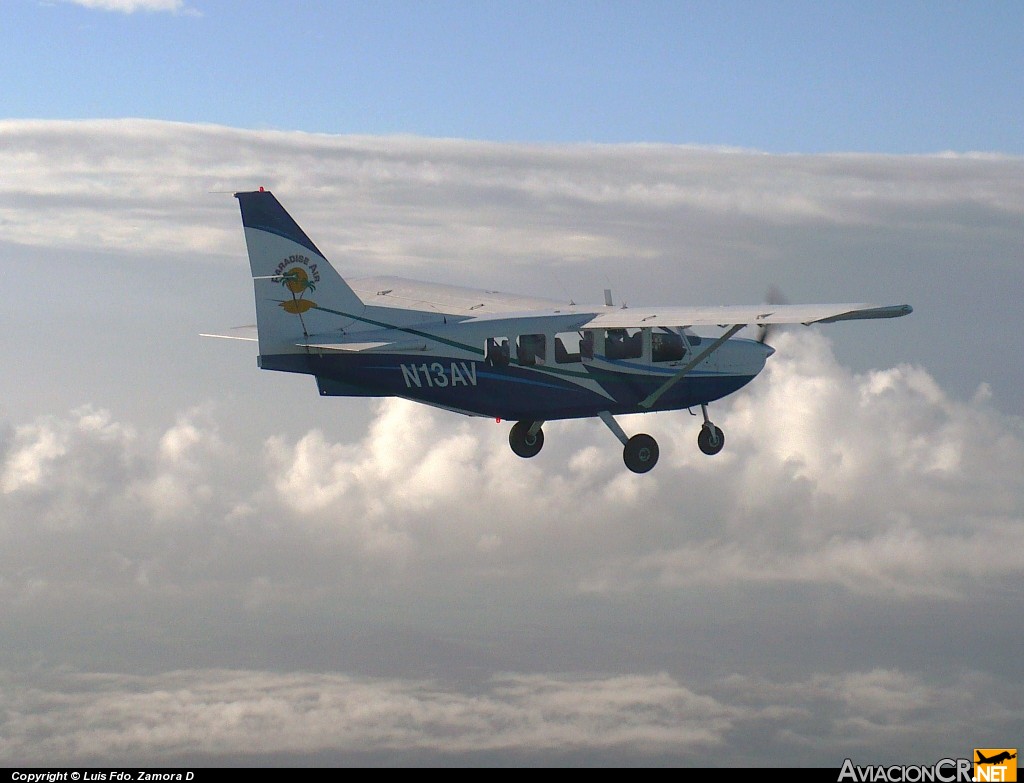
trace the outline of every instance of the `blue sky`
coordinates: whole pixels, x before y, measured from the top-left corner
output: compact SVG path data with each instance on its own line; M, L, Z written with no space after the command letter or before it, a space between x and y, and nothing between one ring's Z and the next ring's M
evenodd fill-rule
M175 11L121 12L82 7L67 1L9 0L0 5L2 101L6 118L138 117L344 134L408 134L508 141L660 142L748 147L773 152L856 151L894 153L988 151L1018 154L1024 151L1024 4L1009 2L764 3L612 2L309 2L286 4L188 0ZM175 0L136 0L164 5Z

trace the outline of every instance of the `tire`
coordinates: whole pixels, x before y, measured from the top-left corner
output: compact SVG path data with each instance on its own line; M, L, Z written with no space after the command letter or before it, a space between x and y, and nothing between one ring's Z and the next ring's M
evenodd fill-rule
M512 450L516 455L522 458L530 458L537 455L542 449L544 442L543 430L539 428L533 436L529 436L528 432L533 423L528 421L520 421L513 425L509 434L509 443Z
M718 454L723 449L725 441L723 430L714 425L713 430L703 426L698 436L698 446L703 453L709 456Z
M657 463L659 456L659 448L657 442L652 436L645 434L638 434L629 439L623 450L623 459L626 466L630 471L640 474L650 471Z

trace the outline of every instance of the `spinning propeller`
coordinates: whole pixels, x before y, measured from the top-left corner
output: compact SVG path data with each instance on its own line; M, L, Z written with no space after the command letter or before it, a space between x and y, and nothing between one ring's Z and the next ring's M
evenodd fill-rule
M769 288L766 294L766 303L770 305L787 305L788 301L779 288L773 284ZM760 324L755 327L756 331L756 341L762 344L766 343L769 337L776 329L778 325L774 324Z

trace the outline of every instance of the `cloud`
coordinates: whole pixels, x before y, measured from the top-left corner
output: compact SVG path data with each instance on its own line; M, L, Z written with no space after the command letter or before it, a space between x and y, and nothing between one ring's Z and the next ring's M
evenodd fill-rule
M910 359L928 366L943 387L962 395L986 380L1003 410L1019 410L1024 380L1019 369L999 359L1016 349L1013 292L1024 285L1020 266L1011 263L1024 239L1024 159L1004 156L765 155L757 152L662 145L529 145L402 137L336 136L125 119L78 121L4 121L0 166L8 174L0 185L0 225L4 239L28 258L88 254L148 268L156 259L181 265L183 277L197 265L210 265L202 287L226 300L230 270L244 268L244 247L231 191L270 187L345 275L398 274L442 282L599 302L605 287L612 287L617 302L660 304L758 301L773 282L795 301L871 301L914 304L914 316L899 324L899 340L889 340L891 325L834 328L842 341L866 334L842 358L863 368ZM984 311L987 351L977 351L972 336Z
M569 455L547 453L528 463L510 459L501 438L485 437L488 428L422 412L401 401L382 405L365 441L356 448L327 443L315 432L290 445L276 439L270 446L280 501L296 497L296 510L305 517L344 507L358 520L406 520L389 533L401 540L405 555L426 559L460 549L469 557L482 522L489 536L489 557L500 557L511 549L514 557L553 566L552 545L592 556L580 568L580 589L630 590L641 584L672 589L741 582L812 582L837 584L852 591L905 596L919 594L954 595L978 579L1021 574L1021 499L1024 495L1024 426L1019 418L1002 416L988 405L984 389L967 405L950 400L923 369L906 366L856 375L838 364L822 336L805 333L784 336L764 378L722 414L730 449L714 461L703 457L692 442L696 429L666 428L668 439L658 472L643 479L624 473L608 433L578 423L549 425L549 442L567 439ZM622 522L640 512L658 537L647 547L629 539ZM369 521L361 539L369 547L378 529ZM658 422L639 416L626 430ZM544 483L548 491L534 495L521 489ZM998 558L991 557L992 540L1006 546ZM584 539L604 540L604 548Z
M529 462L513 456L506 445L507 426L456 417L395 399L378 403L361 439L336 443L315 429L297 438L270 436L257 462L248 462L241 445L224 440L211 409L191 410L164 432L144 432L92 408L12 426L0 466L5 557L22 563L30 546L48 552L54 591L66 580L87 578L63 561L130 527L135 547L151 550L145 557L114 547L126 563L104 576L125 590L127 572L178 581L198 576L192 569L175 573L173 561L185 554L205 579L220 580L218 561L207 559L211 538L243 562L284 533L291 539L304 569L266 574L261 556L242 567L297 586L326 576L318 567L343 562L416 582L441 573L446 580L527 580L571 593L666 591L750 583L834 585L855 593L904 598L969 594L992 578L1019 578L1023 571L1024 424L992 408L983 389L968 403L952 401L922 368L904 366L857 375L838 364L825 337L808 331L783 335L763 377L715 416L729 438L726 451L710 460L695 448L696 427L683 413L623 418L627 432L649 429L662 440L662 463L643 478L624 471L616 442L605 429L580 422L549 423L546 450ZM30 588L14 578L6 586L19 594Z
M182 0L64 0L87 8L130 14L138 11L149 12L169 12L176 13L188 10Z
M261 754L334 752L370 754L388 750L428 750L439 755L487 751L572 752L580 749L613 748L635 752L654 748L681 753L719 744L734 711L705 696L699 696L666 675L574 679L513 675L496 676L478 693L459 692L432 682L359 678L346 675L213 670L130 677L96 674L64 674L33 683L38 678L6 674L4 688L9 706L0 745L0 758L24 761L45 758L71 763L93 759L132 764L177 755L229 756L258 750Z
M789 156L663 145L574 145L562 147L400 137L369 137L262 131L139 120L54 122L16 120L1 124L8 141L0 161L11 174L0 194L33 207L34 220L11 224L12 240L37 245L146 250L167 247L170 239L200 253L228 253L235 247L236 225L219 225L218 199L206 193L269 186L300 216L335 261L350 258L365 266L431 268L438 262L495 272L510 262L532 266L553 260L567 268L629 258L645 265L684 258L728 265L747 260L780 263L785 259L763 240L776 229L822 226L891 230L894 226L921 231L937 228L973 233L980 218L989 230L1014 232L1024 207L1018 185L1020 159L995 157Z
M948 755L949 736L1000 736L1019 714L1017 648L1024 520L1024 431L1016 402L1024 384L1015 357L1024 199L1018 157L780 156L685 147L504 145L436 139L339 137L125 120L2 123L0 226L12 287L0 319L11 346L0 418L0 665L20 708L0 715L9 758L101 758L144 748L157 760L182 759L212 736L243 760L251 747L338 761L364 740L378 750L360 759L531 759L531 748L565 762L666 759L684 763L833 763L849 748ZM503 425L393 400L320 399L306 379L255 371L245 347L199 344L195 332L252 320L238 210L227 191L270 186L344 272L394 273L585 300L610 284L627 302L750 302L774 279L796 300L910 301L915 315L898 321L782 331L765 372L741 393L710 408L728 438L724 453L708 459L695 448L699 421L682 412L621 419L626 432L649 431L661 444L661 464L643 478L624 470L618 441L597 421L548 422L544 452L530 461L512 456ZM568 757L547 738L579 751Z
M894 670L855 671L783 681L736 675L705 684L700 694L667 673L621 676L495 675L471 691L428 680L355 677L342 674L229 670L186 670L141 676L65 672L1 673L7 711L0 724L0 757L12 763L164 763L179 759L288 757L330 760L361 759L380 764L383 759L450 759L471 754L504 754L535 762L561 758L585 763L628 762L648 755L675 763L717 766L758 762L757 737L767 735L793 758L830 764L847 754L862 754L862 763L877 762L926 737L934 744L927 749L941 754L962 752L955 734L939 744L933 738L952 721L972 720L978 731L990 731L1012 717L1016 700L998 695L983 704L963 694L967 686L996 686L971 674L953 680L926 682L918 674Z

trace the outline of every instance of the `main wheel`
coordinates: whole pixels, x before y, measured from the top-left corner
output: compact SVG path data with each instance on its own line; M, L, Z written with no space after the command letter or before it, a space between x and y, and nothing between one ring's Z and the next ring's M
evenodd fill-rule
M717 454L723 449L725 440L723 431L713 424L711 428L703 426L698 436L698 445L701 451L707 455L713 455Z
M659 456L659 448L657 442L652 436L645 434L638 434L630 438L624 447L623 454L624 463L629 470L635 473L645 473L651 470L657 463Z
M509 434L510 447L517 456L524 458L530 458L539 453L543 446L544 438L542 429L538 429L534 435L530 435L529 431L533 423L528 421L520 421L513 425Z

